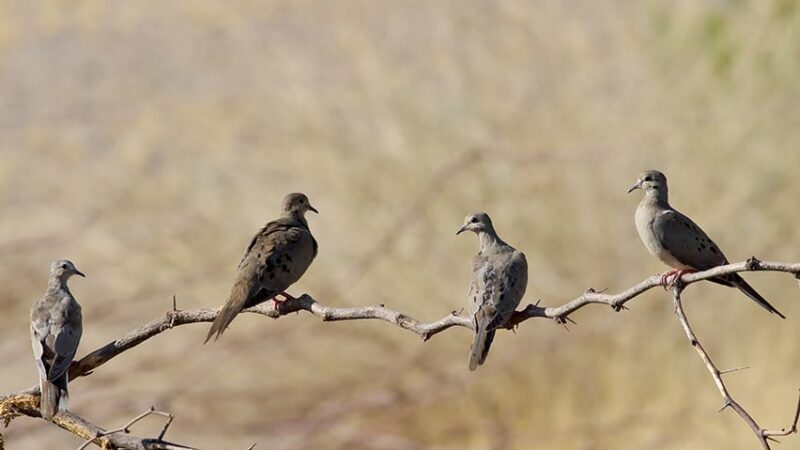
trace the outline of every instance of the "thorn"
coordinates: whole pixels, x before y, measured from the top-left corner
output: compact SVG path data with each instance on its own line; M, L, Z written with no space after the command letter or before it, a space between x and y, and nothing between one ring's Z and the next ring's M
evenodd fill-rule
M766 440L771 441L777 443L781 443L780 441L771 436L767 435L768 436L764 436Z
M737 367L729 369L718 371L719 375L727 374L730 373L742 370L748 369L751 367L747 366L740 366L742 367Z
M256 447L257 443L254 443L245 450L252 450Z
M611 307L615 312L619 312L623 310L628 310L630 309L623 304L612 304Z
M723 411L727 408L731 406L731 404L729 400L726 400L722 407L718 410L718 414L719 413Z
M604 288L601 290L596 292L599 293L604 293L608 291L608 288Z
M382 303L378 305L379 307L384 308L385 308L385 304L383 303Z
M541 299L537 299L536 303L533 305L536 307L538 307L540 304L542 300ZM798 274L798 277L800 277L800 274Z
M747 261L746 263L746 267L750 270L755 270L759 269L761 265L761 261L757 258L755 256L751 256Z
M173 302L173 311L177 312L178 311L177 308L176 296L174 293L172 298Z
M577 325L577 322L572 319L568 316L567 315L564 319L564 320L569 322L575 325Z
M594 289L590 287L585 290L585 294L596 293L595 289Z

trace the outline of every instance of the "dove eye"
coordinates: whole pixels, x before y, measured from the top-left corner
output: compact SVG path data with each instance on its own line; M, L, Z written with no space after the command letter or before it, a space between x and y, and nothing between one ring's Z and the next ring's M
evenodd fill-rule
M304 204L305 202L305 200L304 199L300 199L299 202L300 204Z
M478 222L477 218L473 217L470 220L471 223L476 223Z
M653 181L652 177L650 176L646 176L644 179L644 181Z

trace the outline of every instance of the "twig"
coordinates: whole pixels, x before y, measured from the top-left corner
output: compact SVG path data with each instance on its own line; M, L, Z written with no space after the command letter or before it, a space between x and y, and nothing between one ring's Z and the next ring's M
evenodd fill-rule
M724 402L720 412L729 407L734 410L756 435L764 450L770 450L769 439L773 436L785 436L796 432L798 417L800 413L800 400L799 400L792 427L789 431L772 432L762 429L755 420L731 395L720 375L731 371L720 371L702 345L693 331L686 316L682 305L681 294L684 286L679 281L673 288L673 300L677 317L689 342L697 352L713 379L722 397Z
M156 439L139 437L131 435L126 432L110 432L103 429L70 411L59 411L53 418L53 423L61 428L78 437L92 441L104 449L160 450L196 450L192 447L165 441L160 437ZM0 421L12 419L17 416L23 415L31 417L40 417L39 410L39 394L29 389L15 394L0 396ZM127 426L133 425L130 422Z
M764 430L762 434L768 438L776 436L780 437L783 436L787 436L798 432L798 419L800 419L800 396L798 396L798 402L795 411L795 413L792 424L788 429L783 429L776 431Z
M122 427L115 429L99 432L92 438L85 441L82 445L77 448L77 450L84 450L89 445L97 441L97 439L117 433L123 433L127 434L130 433L130 427L146 417L152 415L157 415L168 418L161 432L155 441L162 441L164 435L167 429L173 420L173 416L168 413L155 410L155 406L151 406L148 410L140 414L132 419Z

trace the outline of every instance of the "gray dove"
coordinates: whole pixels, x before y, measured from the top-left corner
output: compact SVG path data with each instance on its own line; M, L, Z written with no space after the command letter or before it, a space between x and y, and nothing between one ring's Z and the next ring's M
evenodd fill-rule
M85 276L69 260L56 260L51 264L48 286L45 295L34 304L31 310L31 334L32 346L39 374L41 396L40 411L42 418L50 421L59 410L65 410L68 406L68 370L77 350L82 333L82 317L81 308L68 288L67 281L73 275Z
M523 297L527 286L528 269L525 255L500 239L494 229L490 217L484 212L477 212L466 217L464 225L456 232L471 231L479 236L480 250L473 260L469 294L475 334L469 358L469 369L473 371L486 360L497 328L503 327L513 313Z
M674 284L684 273L707 270L717 266L728 264L728 260L719 248L698 225L686 216L672 208L668 201L668 190L666 176L657 170L649 170L642 173L635 184L627 192L639 189L644 190L644 196L636 209L635 222L639 236L649 252L665 264L675 269L667 272L662 277L662 285L667 286L671 277ZM783 318L786 318L742 278L738 273L708 279L713 282L738 289L765 309Z
M253 238L240 261L227 302L217 316L208 333L205 343L214 335L217 340L239 312L244 309L275 298L278 294L287 299L293 298L284 291L301 278L317 254L318 245L310 231L305 216L307 211L318 212L310 203L306 195L299 193L287 194L283 201L281 217L266 224Z

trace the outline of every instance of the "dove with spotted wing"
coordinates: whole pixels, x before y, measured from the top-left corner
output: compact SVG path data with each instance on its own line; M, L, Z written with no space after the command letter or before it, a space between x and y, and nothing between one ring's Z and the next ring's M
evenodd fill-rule
M69 260L56 260L51 264L47 292L32 306L30 330L33 351L39 375L40 393L40 414L46 420L52 420L58 411L66 410L68 406L68 370L75 356L82 334L82 315L81 308L67 286L68 279L74 275L85 276Z
M655 170L649 170L642 173L628 192L640 189L644 191L644 196L636 209L635 222L639 236L649 252L665 264L675 269L664 274L661 282L666 285L670 278L675 282L685 273L706 270L722 265L728 264L728 260L716 244L704 231L689 218L671 207L668 201L668 193L667 180L664 174ZM766 310L782 318L786 318L738 274L736 273L708 279L713 282L730 287L735 287Z
M484 212L478 212L467 216L463 225L457 232L472 231L479 236L480 250L473 260L469 295L475 333L469 359L469 369L472 371L485 362L497 329L504 326L513 313L523 297L527 286L528 270L525 255L500 239L494 229L490 217Z
M205 342L213 338L218 339L240 311L281 295L288 299L292 297L284 291L301 278L317 255L318 245L311 233L305 217L307 211L318 212L310 203L306 195L299 193L287 194L283 201L281 217L268 223L254 236L240 261L228 299L214 321L207 335Z

